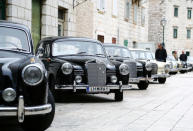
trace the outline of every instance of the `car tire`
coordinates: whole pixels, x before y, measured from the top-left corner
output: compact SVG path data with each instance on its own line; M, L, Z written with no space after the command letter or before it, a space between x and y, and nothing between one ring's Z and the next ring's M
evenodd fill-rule
M183 74L187 72L183 70L184 71L181 71L179 72Z
M116 92L115 95L115 101L123 101L123 92Z
M55 103L54 98L50 90L48 92L48 103L52 105L52 111L50 113L43 115L31 116L25 117L24 123L21 124L22 129L25 131L43 131L50 127L51 124L54 118L55 112Z
M146 90L148 88L149 84L150 83L145 81L141 81L137 84L140 91L141 90Z
M164 84L166 82L166 78L158 78L158 82L161 84Z

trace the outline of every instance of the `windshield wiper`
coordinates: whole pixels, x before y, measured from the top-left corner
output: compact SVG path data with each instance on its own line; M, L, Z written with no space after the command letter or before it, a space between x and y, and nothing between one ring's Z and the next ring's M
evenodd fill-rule
M104 56L102 57L106 56L103 54L94 54L97 56Z

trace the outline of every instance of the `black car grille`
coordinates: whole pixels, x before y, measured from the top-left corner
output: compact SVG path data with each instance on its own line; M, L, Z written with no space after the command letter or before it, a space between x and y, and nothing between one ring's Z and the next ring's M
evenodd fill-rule
M87 65L87 69L88 83L90 86L102 86L106 85L106 66L103 64L92 63L88 63Z
M143 77L144 76L143 67L141 66L137 66L137 77Z
M157 64L153 63L152 64L152 69L151 73L152 75L157 74L158 68Z
M129 67L130 78L136 78L137 77L137 73L136 62L128 62L126 63Z

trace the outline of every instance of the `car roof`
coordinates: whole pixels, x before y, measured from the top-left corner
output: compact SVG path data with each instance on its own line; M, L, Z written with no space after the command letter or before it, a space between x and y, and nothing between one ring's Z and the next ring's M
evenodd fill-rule
M29 33L30 33L30 29L25 25L19 23L7 21L3 20L0 20L0 26L14 27L22 29Z
M123 48L128 49L127 47L121 45L109 43L104 43L104 47L119 47Z
M47 37L42 39L41 41L50 41L51 42L63 40L76 40L83 41L87 41L99 43L102 43L97 40L89 38L84 37L80 37L66 36L54 36L52 37Z
M143 51L148 52L148 50L136 48L129 48L129 50L133 51L131 50L136 51Z

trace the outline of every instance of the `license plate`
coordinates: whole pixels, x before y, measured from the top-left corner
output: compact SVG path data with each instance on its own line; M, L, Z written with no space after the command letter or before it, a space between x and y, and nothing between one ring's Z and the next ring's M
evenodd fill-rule
M111 90L107 87L87 87L87 92L90 93L98 93L109 92Z

